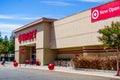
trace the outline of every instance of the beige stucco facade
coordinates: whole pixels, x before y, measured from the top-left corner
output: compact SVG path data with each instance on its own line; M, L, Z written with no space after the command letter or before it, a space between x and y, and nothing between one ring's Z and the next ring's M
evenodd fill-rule
M48 55L52 55L51 53L55 53L53 51L51 52L50 47L50 36L49 38L50 34L50 28L53 24L52 22L56 19L41 18L41 19L31 23L19 28L14 31L16 35L15 38L15 60L19 62L19 63L23 63L26 61L24 60L30 59L32 52L30 48L33 46L35 46L36 54L35 52L36 56L36 60L40 61L42 65L44 64L48 64L48 61L52 61L54 60L54 56L50 56L48 57L50 58L45 58L49 56ZM21 41L23 42L19 43L18 38L19 35L22 34L26 33L33 30L35 29L37 30L36 37L35 39L31 40ZM20 53L20 47L22 46L26 47L26 51L27 50L25 54ZM46 52L47 51L49 52Z
M75 14L58 20L46 18L41 18L41 19L26 25L22 27L15 30L14 31L15 35L16 33L15 42L15 58L17 62L23 63L26 59L30 59L31 51L30 47L33 46L35 46L36 53L36 60L40 61L42 65L47 64L54 62L55 58L72 58L75 54L80 55L87 56L85 55L104 56L108 56L107 52L109 55L115 55L114 52L108 52L104 51L103 48L102 43L98 41L98 36L100 36L97 31L100 29L104 28L105 25L110 25L112 21L120 21L120 17L113 17L108 19L102 20L93 23L92 24L90 15L91 11L89 10L87 10L80 13ZM28 40L21 43L18 42L18 35L22 33L25 33L34 29L35 29L37 30L36 38L34 40L30 41ZM20 53L20 46L26 46L27 54L26 52L27 57Z
M51 48L60 48L73 47L88 46L97 45L101 45L101 43L99 42L97 37L100 36L97 32L100 28L101 29L105 27L105 25L109 25L113 22L111 21L120 21L120 17L115 17L104 20L98 21L93 23L91 22L91 18L90 14L91 12L92 11L88 10L71 16L69 16L54 22L54 28L52 28L53 33L51 35L53 36L55 32L55 35L51 41Z

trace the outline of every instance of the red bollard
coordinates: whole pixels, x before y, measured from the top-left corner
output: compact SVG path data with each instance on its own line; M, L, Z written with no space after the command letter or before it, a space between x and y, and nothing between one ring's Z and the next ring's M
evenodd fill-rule
M120 69L119 71L119 77L120 75Z
M54 63L53 65L52 63L48 65L48 69L50 70L54 70Z
M38 61L36 61L36 66L40 66L42 64Z
M18 62L14 61L13 64L14 67L18 67Z

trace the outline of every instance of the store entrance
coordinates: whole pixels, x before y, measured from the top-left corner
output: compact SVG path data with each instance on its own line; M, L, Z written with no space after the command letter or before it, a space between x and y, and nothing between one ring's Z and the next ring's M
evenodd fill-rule
M35 44L31 44L31 45L20 46L20 63L34 64L36 60L36 45Z
M33 64L31 65L35 64L36 60L36 46L31 46L31 48L30 59L31 63L29 64Z

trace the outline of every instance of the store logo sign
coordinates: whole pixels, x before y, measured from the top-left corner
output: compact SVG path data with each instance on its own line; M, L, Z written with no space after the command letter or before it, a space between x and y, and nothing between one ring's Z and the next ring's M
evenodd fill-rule
M111 2L107 4L93 8L91 10L91 22L93 22L105 19L117 16L120 16L120 1L113 1L115 2Z
M96 8L94 11L93 9L92 15L92 19L97 19L99 16L99 12Z
M20 34L18 36L18 40L20 44L23 40L24 41L31 40L36 38L37 29L36 31L36 29L22 34Z

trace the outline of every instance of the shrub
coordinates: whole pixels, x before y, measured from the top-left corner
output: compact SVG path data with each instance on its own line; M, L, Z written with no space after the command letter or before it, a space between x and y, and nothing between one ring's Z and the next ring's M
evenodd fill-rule
M105 57L96 57L84 56L86 57L80 56L75 56L75 57L71 59L71 63L72 67L77 68L83 68L96 69L109 70L116 70L116 63L117 65L116 57L115 56Z

